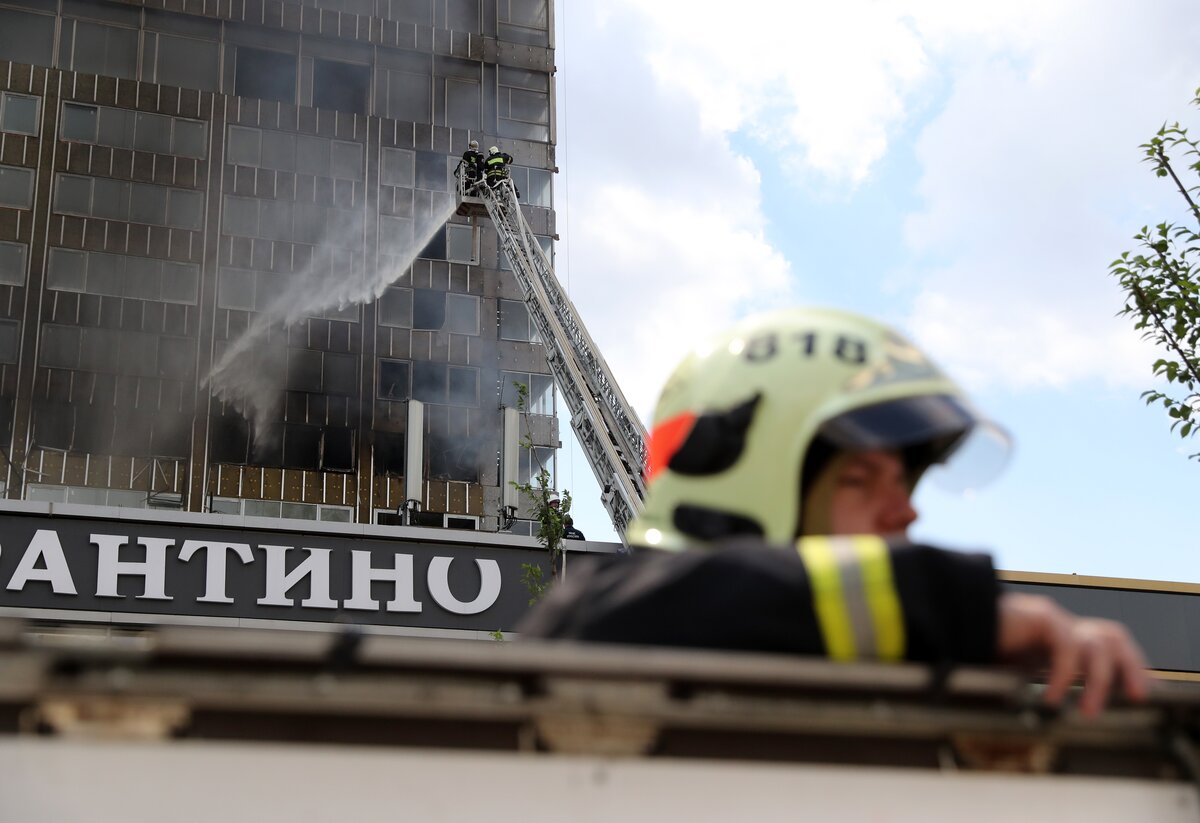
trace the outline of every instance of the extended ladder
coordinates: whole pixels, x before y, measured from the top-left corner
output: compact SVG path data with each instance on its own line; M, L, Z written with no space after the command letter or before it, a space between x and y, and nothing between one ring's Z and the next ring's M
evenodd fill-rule
M646 432L625 398L569 297L562 289L547 256L522 213L511 179L505 179L493 188L483 183L476 185L460 176L458 180L459 214L490 217L498 232L501 246L523 292L528 312L546 349L549 367L571 413L571 425L602 490L602 501L623 541L626 527L641 510L644 493L642 470L646 462Z

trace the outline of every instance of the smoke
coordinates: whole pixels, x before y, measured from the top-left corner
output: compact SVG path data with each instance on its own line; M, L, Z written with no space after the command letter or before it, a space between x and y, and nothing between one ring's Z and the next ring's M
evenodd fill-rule
M308 317L374 301L409 269L415 259L454 212L456 203L450 194L433 194L427 213L415 215L411 222L402 219L379 222L380 264L370 267L362 256L368 210L361 210L345 223L327 225L325 236L317 239L311 263L299 273L279 278L283 288L252 319L244 333L231 340L205 380L217 397L234 405L251 423L256 450L278 437L287 371L282 350L266 344L273 331L284 330Z

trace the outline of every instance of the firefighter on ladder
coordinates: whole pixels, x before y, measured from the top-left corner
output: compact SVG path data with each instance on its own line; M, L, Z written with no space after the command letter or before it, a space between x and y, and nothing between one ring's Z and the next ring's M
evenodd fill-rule
M487 182L493 191L497 190L510 176L509 166L513 161L512 156L496 147L491 146L487 157L484 162L485 173ZM516 196L520 196L518 191Z
M1080 707L1086 716L1099 713L1114 688L1136 701L1148 693L1143 655L1124 627L1111 621L1077 618L1043 597L1002 591L989 558L911 544L905 532L917 516L910 497L922 474L935 465L947 480L986 452L1003 459L1008 436L974 410L959 388L903 337L882 324L843 311L786 310L748 320L687 357L667 381L656 410L650 438L645 511L628 529L629 543L645 550L582 564L517 627L524 636L823 655L838 660L871 659L973 664L1033 660L1049 669L1045 700L1057 705L1078 676L1085 681Z
M463 154L456 173L461 175L464 181L464 192L469 193L483 177L485 157L479 150L479 144L477 140L470 140L468 148Z

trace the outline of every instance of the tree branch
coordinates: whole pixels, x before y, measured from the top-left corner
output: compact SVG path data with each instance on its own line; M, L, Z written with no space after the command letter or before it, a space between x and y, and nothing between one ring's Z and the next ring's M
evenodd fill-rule
M1165 337L1180 358L1190 378L1190 382L1193 386L1200 383L1200 377L1197 373L1197 367L1183 351L1179 343L1172 334L1139 285L1135 282L1131 282L1130 287L1137 297L1139 308L1151 315L1160 331Z
M1200 223L1200 208L1192 198L1189 192L1182 182L1176 174L1166 154L1160 144L1157 148L1160 164L1164 168L1165 168L1175 183L1179 191L1188 204L1199 225Z

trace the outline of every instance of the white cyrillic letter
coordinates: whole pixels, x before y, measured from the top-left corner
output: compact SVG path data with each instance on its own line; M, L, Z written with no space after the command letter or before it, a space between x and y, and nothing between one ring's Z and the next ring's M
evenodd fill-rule
M335 609L338 604L329 597L330 582L329 563L330 549L303 548L310 555L289 573L285 572L287 555L294 547L261 545L267 556L265 596L257 600L258 605L293 606L295 601L287 596L287 592L306 576L310 578L310 596L301 602L303 607Z
M394 567L390 569L379 569L371 567L371 551L352 551L352 597L342 603L345 609L377 610L380 604L370 596L372 583L378 581L390 581L393 585L393 598L387 603L386 610L390 612L422 612L422 605L414 599L413 556L399 553L394 555Z
M188 562L196 551L204 549L206 556L206 586L204 596L197 598L197 602L226 603L234 603L233 599L226 596L226 556L228 551L234 551L243 564L253 562L253 555L249 545L241 543L226 543L185 540L179 554L179 560Z
M137 543L145 548L145 561L119 561L119 549L129 541L122 535L91 534L91 542L98 548L97 597L121 597L117 591L118 576L123 575L141 575L144 580L143 594L137 595L137 599L172 600L165 592L165 567L166 549L174 545L174 540L169 538L139 538Z
M75 595L77 591L72 579L58 535L54 530L40 529L35 532L7 586L8 590L21 591L29 581L44 581L50 583L53 593ZM45 568L39 569L34 565L40 560L44 562Z
M450 590L448 580L449 570L453 557L436 557L431 561L428 571L427 580L430 592L437 604L451 613L468 615L481 613L492 606L498 598L501 587L501 575L497 562L489 559L475 559L481 578L479 595L470 602L459 601Z

